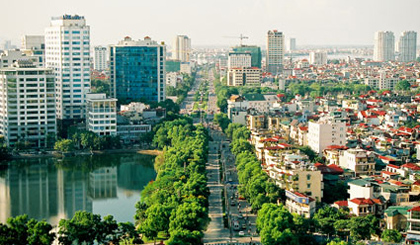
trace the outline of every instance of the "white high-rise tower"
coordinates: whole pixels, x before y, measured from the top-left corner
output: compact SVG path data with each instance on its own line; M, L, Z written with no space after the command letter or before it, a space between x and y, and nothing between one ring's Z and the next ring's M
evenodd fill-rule
M283 63L284 51L284 36L282 32L278 32L277 30L272 30L274 31L269 30L267 34L267 45L266 66L266 70L271 73L276 74L281 72Z
M401 36L399 40L398 49L399 53L398 60L402 62L408 62L415 61L416 59L416 53L417 37L417 33L413 31L405 31L401 33Z
M90 92L90 27L86 24L85 17L76 15L65 15L58 17L53 17L50 26L45 29L45 46L46 50L45 54L47 67L52 68L56 76L56 107L57 119L82 119L85 115L84 110L86 94Z
M174 40L174 41L172 49L172 58L176 60L180 60L182 62L189 62L190 60L191 46L191 39L187 37L189 36L183 35L177 35Z
M394 33L389 31L379 31L375 33L375 34L374 57L372 58L376 61L390 61L395 60L395 42Z
M94 69L99 71L103 71L106 70L107 66L107 60L106 62L107 52L107 48L105 47L99 46L95 46L94 49L93 61Z

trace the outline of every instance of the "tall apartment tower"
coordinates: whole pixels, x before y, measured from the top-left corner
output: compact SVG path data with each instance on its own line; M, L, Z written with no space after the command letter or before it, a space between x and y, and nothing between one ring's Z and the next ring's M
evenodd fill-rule
M42 35L24 35L22 38L21 48L22 54L23 52L26 56L30 56L31 58L38 67L45 67L45 37Z
M267 48L266 63L266 67L267 71L273 74L277 74L281 72L283 63L284 51L284 36L282 32L278 32L277 30L272 30L274 31L269 30L267 34Z
M121 103L125 103L141 99L158 102L166 100L165 91L165 84L166 80L165 73L165 64L166 48L164 44L159 44L155 41L151 40L150 37L146 37L142 40L134 41L130 37L126 37L116 45L111 45L109 50L110 60L111 98L117 98Z
M95 70L102 71L106 70L107 66L106 58L107 56L107 48L102 46L95 46L94 49L93 61L93 65Z
M172 50L172 59L176 60L180 60L182 62L189 62L190 60L191 46L191 40L188 36L184 35L177 35L174 40Z
M289 41L289 51L297 50L296 49L296 39L294 38L290 38Z
M395 60L395 42L394 33L389 31L379 31L375 33L374 55L373 59L376 61L390 61Z
M411 31L405 31L403 32L402 32L399 40L398 47L399 54L398 59L401 62L407 62L416 61L417 32Z
M84 109L86 94L90 92L90 28L86 23L84 16L72 15L64 15L59 17L53 17L50 26L45 29L45 50L46 66L53 69L56 76L55 80L56 90L56 105L57 119L70 121L70 119L77 120L84 118L85 114Z

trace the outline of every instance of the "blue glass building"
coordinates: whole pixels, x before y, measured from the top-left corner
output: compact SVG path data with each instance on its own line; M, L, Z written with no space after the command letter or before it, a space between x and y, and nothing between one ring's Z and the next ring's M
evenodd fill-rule
M110 68L111 90L111 97L116 98L123 103L128 103L134 101L144 100L158 102L165 100L165 46L153 41L147 36L144 40L134 41L127 36L124 40L115 45L110 46Z

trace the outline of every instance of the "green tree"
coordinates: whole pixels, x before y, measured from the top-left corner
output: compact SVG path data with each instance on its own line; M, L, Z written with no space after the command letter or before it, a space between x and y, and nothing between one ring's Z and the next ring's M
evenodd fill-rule
M396 230L392 229L387 229L382 233L381 237L384 242L392 242L397 243L401 241L402 240L402 236L401 233Z
M350 230L350 236L355 240L363 240L370 239L371 235L375 233L377 228L378 228L379 224L378 220L373 216L371 215L367 215L369 216L361 217L352 217L349 221L348 226Z
M226 114L222 113L218 113L214 115L214 123L215 123L220 126L220 128L224 131L226 130L229 125L230 121Z
M74 144L72 140L66 139L61 139L56 142L54 146L54 149L61 152L70 152L74 150Z
M45 221L39 221L39 222L33 219L32 219L27 222L28 231L28 239L27 237L28 244L33 245L49 245L53 243L55 239L55 233L51 232L53 228L50 224Z
M308 146L301 146L303 147L299 147L299 150L303 153L307 155L309 157L310 161L314 161L317 156L318 156L317 153Z
M400 91L406 91L410 90L410 86L411 86L409 82L406 80L401 80L399 81L398 81L395 87L395 90Z
M246 140L242 139L240 139L232 142L231 150L233 154L237 155L242 152L252 152L253 148L251 144Z
M59 238L59 242L64 245L71 245L75 241L80 244L80 243L93 244L98 236L99 227L101 223L101 219L100 215L97 215L83 211L77 211L71 220L64 219L60 220L59 225L59 232L58 230Z

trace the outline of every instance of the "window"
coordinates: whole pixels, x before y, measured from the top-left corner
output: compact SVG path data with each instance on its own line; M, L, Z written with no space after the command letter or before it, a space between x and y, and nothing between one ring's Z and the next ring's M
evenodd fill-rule
M307 180L310 180L311 179L311 175L309 173L307 176Z

